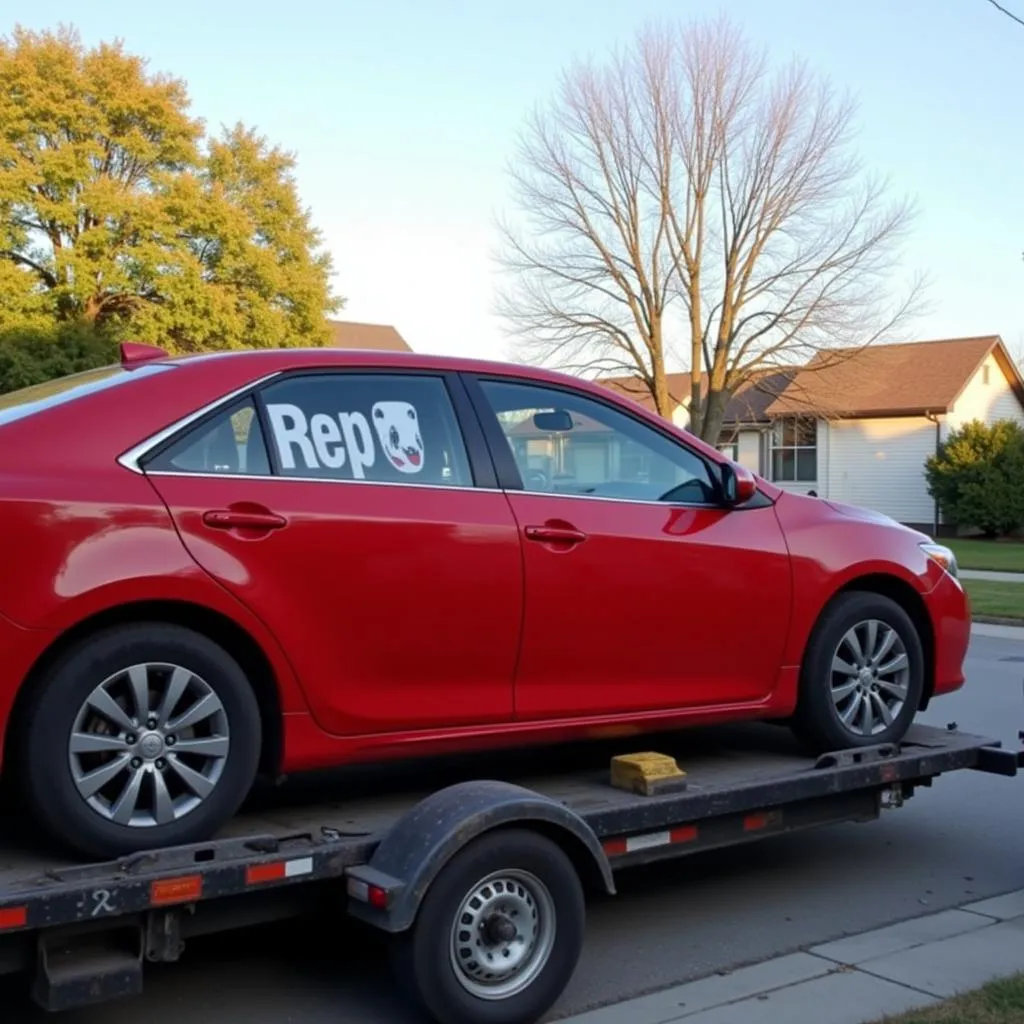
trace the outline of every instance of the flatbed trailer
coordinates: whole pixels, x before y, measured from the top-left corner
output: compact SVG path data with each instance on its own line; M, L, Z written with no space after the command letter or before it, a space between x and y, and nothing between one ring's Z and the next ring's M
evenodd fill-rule
M312 782L314 802L272 792L246 810L223 836L209 843L156 850L106 863L74 864L3 836L18 830L0 827L0 973L25 971L34 1001L52 1012L141 993L145 962L176 962L189 938L303 914L333 900L341 911L390 935L393 965L408 994L441 1024L530 1024L542 1017L570 982L582 946L586 891L614 894L617 870L829 824L872 821L945 773L966 769L1015 777L1024 761L1022 752L956 729L914 726L902 743L808 758L795 747L787 731L767 724L577 746L431 764L409 772L401 767L347 769ZM675 760L686 776L648 795L613 785L609 757L638 751L658 750ZM337 800L358 786L359 798Z

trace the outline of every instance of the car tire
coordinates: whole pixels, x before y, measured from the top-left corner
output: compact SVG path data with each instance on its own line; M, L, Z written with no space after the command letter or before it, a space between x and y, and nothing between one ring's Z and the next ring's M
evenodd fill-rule
M916 627L907 612L894 600L876 593L853 591L841 593L827 606L811 635L801 667L798 705L791 725L798 738L815 753L897 742L904 737L920 707L924 688L925 668L924 648Z
M155 623L114 627L93 635L68 650L33 683L35 691L23 720L21 776L28 807L41 826L63 845L90 858L113 858L150 849L207 841L236 814L255 780L261 748L260 711L253 691L241 667L228 653L204 635L176 625Z
M540 1019L558 999L572 977L582 949L585 929L585 900L582 885L571 860L554 841L525 829L502 829L472 841L443 868L426 893L412 928L391 938L391 967L401 986L440 1024L526 1024ZM500 938L480 956L475 938L492 906L503 921L514 921L518 938L509 941L518 960L510 976ZM493 977L488 981L487 954L493 956ZM474 895L483 906L473 910ZM508 893L508 906L502 906L503 893ZM518 924L526 920L528 931ZM475 914L480 920L466 922Z

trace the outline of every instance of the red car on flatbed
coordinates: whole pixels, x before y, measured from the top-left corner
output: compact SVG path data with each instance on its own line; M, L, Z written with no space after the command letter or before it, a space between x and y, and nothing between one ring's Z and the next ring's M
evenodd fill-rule
M533 368L420 355L328 350L250 351L170 358L158 349L130 345L119 364L0 397L0 529L7 542L0 586L0 719L4 773L13 775L32 813L59 840L86 856L103 857L207 840L236 813L257 777L338 765L759 719L786 719L813 752L898 741L931 698L960 688L971 619L952 553L926 536L865 510L781 491L689 434L601 386Z

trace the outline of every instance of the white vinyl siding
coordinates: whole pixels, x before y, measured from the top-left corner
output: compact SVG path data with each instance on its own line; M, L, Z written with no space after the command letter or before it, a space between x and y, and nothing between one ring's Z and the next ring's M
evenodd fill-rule
M927 524L933 522L934 504L928 492L924 471L925 461L935 452L936 428L934 423L923 417L896 418L837 421L829 424L828 439L830 462L827 483L819 492L820 496L876 510L899 521Z
M754 430L742 430L738 432L737 445L738 452L736 462L755 473L762 474L761 457L761 434Z
M993 355L989 355L956 400L946 420L946 427L949 431L956 430L975 418L990 424L1002 419L1012 419L1024 425L1024 412L1006 377ZM986 370L988 379L986 384Z

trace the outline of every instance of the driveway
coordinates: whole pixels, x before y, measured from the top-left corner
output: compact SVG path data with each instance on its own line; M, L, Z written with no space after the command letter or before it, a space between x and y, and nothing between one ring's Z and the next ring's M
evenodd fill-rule
M903 809L887 813L881 821L766 841L749 847L640 870L620 878L620 896L591 905L587 946L575 980L555 1012L559 1017L823 941L1024 886L1024 781L966 773L938 780L933 790L922 789ZM175 1024L289 1024L380 1024L423 1024L396 995L384 966L380 939L357 931L340 915L323 924L254 930L191 942L183 963L150 970L143 998L61 1016L64 1024ZM932 725L956 720L963 729L1015 743L1017 727L1024 725L1024 642L975 636L968 659L969 683L963 692L937 702L923 719ZM29 1007L22 981L0 983L5 1024L40 1024L53 1018Z

